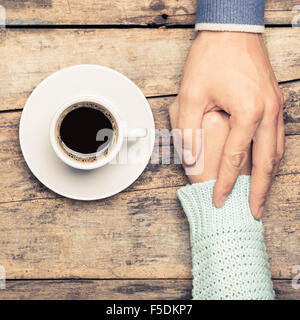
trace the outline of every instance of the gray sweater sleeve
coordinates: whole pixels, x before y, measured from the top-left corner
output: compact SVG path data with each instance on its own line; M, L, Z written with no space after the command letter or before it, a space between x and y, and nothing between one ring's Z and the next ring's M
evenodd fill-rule
M196 30L230 31L237 31L259 33L264 33L264 16L265 0L198 0L197 14L196 19Z

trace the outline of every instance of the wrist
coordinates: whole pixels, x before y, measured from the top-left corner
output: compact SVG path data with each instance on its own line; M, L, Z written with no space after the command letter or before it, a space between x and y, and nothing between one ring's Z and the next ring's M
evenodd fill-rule
M196 39L206 39L214 41L218 40L218 41L223 39L224 41L233 39L237 40L249 38L256 39L261 39L263 38L262 34L258 33L242 32L236 31L238 32L232 31L220 31L202 30L197 34Z
M216 48L217 50L221 50L220 54L225 51L236 51L238 52L261 46L264 40L262 34L256 33L241 32L223 31L210 31L205 30L205 31L200 31L195 40L197 46L198 45L210 49Z

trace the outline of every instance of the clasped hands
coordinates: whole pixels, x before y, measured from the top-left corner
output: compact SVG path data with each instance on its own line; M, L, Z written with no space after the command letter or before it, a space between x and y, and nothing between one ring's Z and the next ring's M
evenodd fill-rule
M176 99L169 109L172 128L178 128L181 134L183 155L183 163L185 168L192 167L199 157L199 149L196 143L196 130L202 128L204 115L210 112L220 111L228 115L229 131L220 158L213 196L214 204L218 207L222 206L231 192L237 178L241 174L251 150L252 158L250 204L251 212L256 219L260 219L263 214L265 201L273 179L277 171L284 152L283 97L272 69L263 39L260 34L237 32L221 32L201 31L191 46L185 65L180 90ZM191 139L184 139L184 129L190 129L192 133ZM189 175L191 182L197 182L197 176L193 177Z

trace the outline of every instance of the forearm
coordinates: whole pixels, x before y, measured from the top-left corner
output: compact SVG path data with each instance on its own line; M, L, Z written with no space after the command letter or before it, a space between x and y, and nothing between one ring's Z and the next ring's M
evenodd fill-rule
M237 31L259 33L264 33L264 14L265 0L198 0L196 23L196 30L230 31Z
M240 176L231 194L222 208L217 208L213 205L212 197L214 181L210 181L186 186L178 190L178 196L189 221L193 264L193 299L227 299L234 300L238 299L261 300L273 299L274 295L268 263L268 259L264 242L262 222L254 219L251 214L248 203L250 180L250 176Z

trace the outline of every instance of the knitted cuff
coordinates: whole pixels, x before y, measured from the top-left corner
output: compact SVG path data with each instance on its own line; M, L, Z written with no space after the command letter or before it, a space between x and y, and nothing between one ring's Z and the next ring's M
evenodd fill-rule
M195 29L198 30L227 31L236 31L258 33L264 33L264 16L265 0L198 0L197 12Z
M232 300L245 299L270 300L274 299L274 294L269 267L266 249L264 241L262 220L258 221L252 217L248 203L250 180L250 176L240 176L222 208L216 208L213 204L212 196L215 180L186 186L176 191L189 221L192 252L193 272L193 300L212 299L220 300L225 299Z

